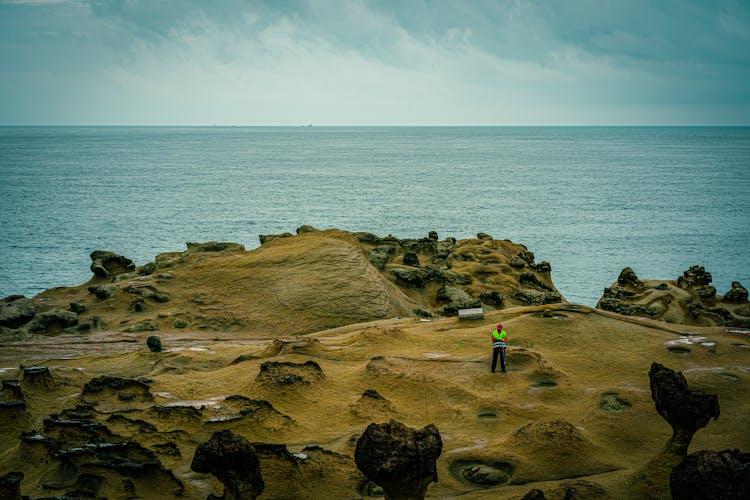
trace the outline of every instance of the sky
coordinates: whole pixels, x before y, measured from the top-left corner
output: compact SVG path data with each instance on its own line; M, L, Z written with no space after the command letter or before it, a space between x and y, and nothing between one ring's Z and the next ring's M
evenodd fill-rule
M0 0L0 125L516 125L750 125L750 1L670 0L455 0Z

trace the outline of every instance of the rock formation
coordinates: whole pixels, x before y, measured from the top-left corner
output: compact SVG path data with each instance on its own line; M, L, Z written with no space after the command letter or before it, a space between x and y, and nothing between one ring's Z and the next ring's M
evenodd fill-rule
M603 295L598 302L597 308L625 315L646 317L674 323L708 326L713 325L750 328L750 305L746 288L738 281L733 282L731 288L724 296L718 295L715 287L711 286L712 276L701 266L692 266L674 281L640 280L631 268L625 268L612 286L605 289Z
M103 278L110 278L116 275L133 271L136 267L133 261L121 255L110 251L96 250L89 255L92 261L90 269L97 276Z
M355 453L355 462L358 468L372 481L383 488L386 499L420 499L424 498L428 485L437 480L436 462L442 451L442 441L437 426L431 424L418 431L408 427L398 421L393 420L382 424L370 424L357 442Z
M720 500L738 500L750 498L750 453L743 453L736 449L720 451L704 450L691 454L674 468L670 476L670 490L673 500L703 499Z
M214 433L209 440L199 445L196 450L191 465L191 469L196 472L213 474L224 486L225 492L220 498L212 494L207 499L240 500L251 500L257 498L263 491L265 487L261 473L259 458L254 447L247 439L228 430L223 430Z
M36 312L35 304L32 300L20 295L13 295L0 300L0 326L8 328L15 329L29 322L34 316Z

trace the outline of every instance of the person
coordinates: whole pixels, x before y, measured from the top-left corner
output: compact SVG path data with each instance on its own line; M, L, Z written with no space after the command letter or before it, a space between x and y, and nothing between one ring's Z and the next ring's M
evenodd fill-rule
M497 363L498 355L500 355L501 371L505 373L506 371L505 357L506 345L508 338L508 333L502 328L502 323L498 323L496 328L492 332L492 340L493 352L491 369L492 373L495 373Z

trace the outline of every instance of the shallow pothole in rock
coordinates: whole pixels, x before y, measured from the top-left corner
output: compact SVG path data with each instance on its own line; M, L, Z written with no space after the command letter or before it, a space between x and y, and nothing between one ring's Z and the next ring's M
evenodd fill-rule
M721 378L730 381L734 382L738 382L742 379L740 377L729 373L723 372L719 372L715 374Z
M487 487L500 486L510 484L513 478L514 468L511 464L502 462L493 463L489 464L478 461L457 461L451 464L450 469L451 475L460 481L474 486Z
M602 394L603 401L600 406L601 409L607 412L616 413L620 413L625 411L631 407L632 405L624 400L620 399L618 393L613 392Z
M679 346L672 346L667 348L668 351L675 354L680 355L687 355L692 351L688 348Z

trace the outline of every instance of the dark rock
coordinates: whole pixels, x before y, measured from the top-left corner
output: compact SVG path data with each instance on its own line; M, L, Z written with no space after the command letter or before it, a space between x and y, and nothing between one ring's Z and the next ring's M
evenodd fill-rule
M553 303L558 303L562 302L562 297L559 292L542 291L526 289L515 290L511 295L512 299L527 305L543 305Z
M199 252L215 252L238 251L243 251L246 249L242 244L230 242L217 242L213 241L204 243L186 242L187 254Z
M423 288L428 281L433 278L433 274L429 270L421 268L415 269L391 268L390 272L396 279L399 284L415 288Z
M149 348L151 352L162 352L162 344L159 336L153 335L147 338L146 344L148 348Z
M495 306L500 306L503 302L504 297L500 291L493 290L493 291L482 292L479 297L481 301L487 304Z
M92 325L89 323L79 323L77 325L63 329L63 333L68 334L85 334L90 333L92 329Z
M114 293L117 289L117 285L90 285L87 289L90 293L94 294L97 298L102 299L106 299L111 298Z
M172 326L175 328L179 329L183 329L187 327L188 325L188 321L184 319L180 318L173 319Z
M22 372L21 385L24 390L32 389L47 392L53 390L56 385L55 381L48 367L44 365L33 365L27 366L21 365L20 367Z
M78 315L74 312L58 309L54 309L36 315L25 327L31 333L42 333L47 332L60 331L66 328L78 325Z
M311 360L302 364L287 362L268 361L261 364L259 373L255 381L263 384L279 386L289 386L299 384L307 385L324 379L325 375L319 365L315 362Z
M260 244L263 245L269 242L274 240L284 238L291 237L295 236L290 232L286 232L284 233L272 235L259 235Z
M409 266L416 267L420 267L420 265L418 257L416 253L412 252L406 252L403 257L403 264Z
M150 381L142 379L131 379L109 376L100 376L92 379L83 386L81 399L85 402L95 404L99 396L128 393L135 394L139 401L149 401L153 400L153 396L150 392Z
M604 289L603 298L618 299L631 299L635 298L637 294L634 292L626 289L622 286L618 285L614 285Z
M224 496L218 497L212 495L208 498L220 498L228 500L254 499L263 492L265 486L262 478L259 459L254 447L247 439L228 430L223 430L214 433L209 440L199 445L196 450L190 468L197 473L211 473L225 486Z
M418 431L392 419L389 423L377 424L370 424L357 442L355 450L355 462L358 468L373 482L383 488L386 499L423 499L430 483L438 480L436 462L442 451L442 442L438 428L432 423Z
M518 256L513 256L509 261L509 266L515 269L520 269L525 268L526 264L525 260Z
M82 304L77 302L71 302L69 305L69 310L77 314L80 314L85 311L86 307Z
M677 285L681 288L688 290L695 287L708 285L712 282L712 277L710 273L706 272L703 266L696 265L691 267L680 276L677 281Z
M0 387L0 400L4 401L19 400L23 400L24 397L19 380L11 380L7 379L2 381L2 385Z
M145 301L145 300L141 298L137 298L137 299L133 301L130 305L130 310L137 313L144 312L148 310L148 306Z
M135 265L133 261L123 256L110 251L96 250L89 255L92 261L90 268L95 275L104 278L109 278L113 276L135 270Z
M417 317L424 318L434 318L435 314L420 308L416 308L412 309L412 311Z
M160 292L150 285L134 285L126 288L127 292L138 296L144 299L151 300L158 303L165 303L170 301L170 297L168 294Z
M621 272L618 278L618 284L621 286L631 286L637 289L642 289L644 286L643 282L639 279L633 269L629 267L625 267Z
M748 291L741 283L737 281L733 281L731 285L731 289L724 295L723 299L725 302L736 303L742 303L748 301Z
M429 231L428 236L429 239L434 241L438 241L439 237L438 238L438 233L435 231Z
M711 418L717 419L719 415L719 404L717 395L688 390L687 382L681 372L676 372L658 363L652 363L649 373L651 392L658 413L672 426L673 434L666 446L666 450L674 454L685 456L693 436L699 429L705 427Z
M132 333L136 332L151 331L158 331L159 328L155 321L148 320L136 324L123 330L125 332Z
M317 232L319 230L318 229L310 225L302 225L296 229L296 233L299 235L300 234L313 232Z
M715 299L717 291L714 286L706 285L707 286L702 286L694 288L694 293L698 295L701 300L709 302Z
M491 235L482 232L478 232L480 233L477 233L477 239L482 240L491 240L493 239Z
M712 450L703 450L689 455L672 470L670 477L670 488L673 500L701 499L722 500L738 500L750 498L750 453L743 453L736 449L717 452Z
M631 304L620 299L603 297L597 305L597 308L608 311L630 316L644 316L646 317L654 315L654 311L647 306L638 304ZM605 289L605 296L606 294L608 289Z
M551 266L549 262L547 261L543 261L538 264L535 265L534 268L537 272L542 273L550 273L551 271Z
M664 291L669 290L670 286L666 283L661 283L655 288L658 290Z
M13 295L0 300L0 326L15 329L29 322L34 316L36 312L35 304L32 300L21 295Z
M535 254L527 249L526 250L520 253L519 252L519 257L523 259L528 265L534 267L535 265L534 261L535 261ZM508 241L510 240L505 240Z
M21 472L12 471L0 477L0 498L7 500L22 500L20 489L21 482L25 475Z
M138 270L138 274L142 276L145 276L150 275L157 271L159 267L157 263L155 262L149 262L143 266Z
M546 291L552 292L554 289L545 283L534 274L528 271L523 273L519 276L519 283L522 285L532 285Z
M606 500L612 498L599 484L590 481L582 480L566 481L548 492L549 499L576 500Z
M396 252L396 247L389 245L380 245L369 250L367 255L370 262L379 270L384 270L387 264Z
M481 301L472 297L462 289L447 285L438 290L437 295L437 300L448 303L449 304L443 307L443 313L453 315L458 314L458 309L477 308L481 307Z
M538 489L532 489L524 495L521 499L522 500L545 500L545 496L542 490Z

